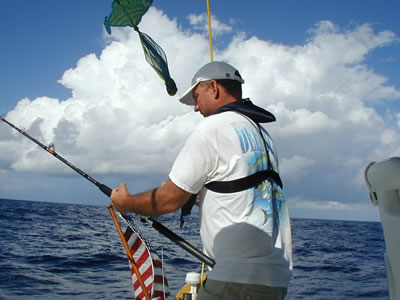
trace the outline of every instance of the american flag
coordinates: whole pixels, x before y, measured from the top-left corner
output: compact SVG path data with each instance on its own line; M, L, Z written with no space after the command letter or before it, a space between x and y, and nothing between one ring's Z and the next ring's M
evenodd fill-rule
M129 216L124 215L123 219L127 222L128 226L124 234L125 240L126 240L140 274L144 282L148 292L152 300L165 300L170 293L168 286L168 282L163 271L162 262L159 258L154 249L146 239L144 238L139 229L133 222ZM145 299L145 297L131 262L129 260L129 264L131 272L131 276L136 300L140 300Z

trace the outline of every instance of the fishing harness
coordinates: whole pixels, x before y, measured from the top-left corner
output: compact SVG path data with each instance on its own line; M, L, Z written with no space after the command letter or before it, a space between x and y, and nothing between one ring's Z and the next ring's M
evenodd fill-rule
M262 139L267 158L267 170L262 170L248 176L233 180L227 181L213 181L204 185L206 188L214 192L221 193L233 193L246 190L254 187L266 180L271 180L277 184L282 190L283 186L282 181L278 173L274 171L269 155L268 147L262 133L265 129L260 126L260 123L267 123L276 121L275 116L271 113L253 104L248 97L247 98L224 105L212 114L216 114L229 111L233 111L242 115L254 125L254 123ZM184 221L184 217L190 214L197 197L197 194L193 194L181 209L180 226L183 227Z

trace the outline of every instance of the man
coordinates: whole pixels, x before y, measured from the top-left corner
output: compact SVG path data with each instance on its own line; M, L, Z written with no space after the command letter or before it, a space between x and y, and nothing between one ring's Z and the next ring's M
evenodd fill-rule
M244 82L238 71L227 63L214 61L200 68L193 78L191 88L179 99L183 103L194 106L194 111L201 113L205 118L189 137L174 163L167 182L158 188L141 194L130 195L125 184L114 190L111 196L114 207L122 213L132 212L147 216L156 216L175 211L183 207L192 194L199 194L200 220L200 233L205 253L216 261L214 268L209 272L207 282L200 288L198 299L202 300L225 299L284 299L292 272L291 228L286 201L282 193L282 185L278 172L277 156L271 139L260 123L276 121L272 114L252 104L250 100L242 98L241 86Z

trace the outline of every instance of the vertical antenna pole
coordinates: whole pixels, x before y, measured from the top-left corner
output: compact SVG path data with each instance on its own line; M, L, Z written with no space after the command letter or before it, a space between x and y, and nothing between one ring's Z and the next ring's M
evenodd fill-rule
M209 0L206 0L207 6L208 21L209 35L210 51L211 63L213 60L213 51L212 38L211 21L210 5Z

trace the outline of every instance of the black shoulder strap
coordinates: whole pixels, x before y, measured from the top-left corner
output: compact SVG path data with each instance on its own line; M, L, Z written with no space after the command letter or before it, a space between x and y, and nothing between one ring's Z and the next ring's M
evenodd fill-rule
M191 213L191 211L195 203L196 199L198 195L196 194L192 194L192 195L189 199L181 209L180 222L180 227L182 228L184 224L184 217L190 215Z
M209 183L205 185L206 188L214 192L223 193L233 193L243 191L259 185L261 183L266 180L272 180L283 189L283 185L280 177L278 173L274 171L270 170L264 170L255 173L251 175L234 180L230 181L214 181ZM184 223L184 217L190 215L192 209L197 198L197 194L193 194L181 209L180 224L181 229Z
M262 182L266 180L270 180L271 179L283 189L283 185L281 180L279 174L272 170L264 170L255 173L251 175L234 180L230 181L214 181L209 183L204 186L212 191L222 193L233 193L246 190L256 186Z

